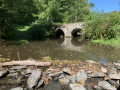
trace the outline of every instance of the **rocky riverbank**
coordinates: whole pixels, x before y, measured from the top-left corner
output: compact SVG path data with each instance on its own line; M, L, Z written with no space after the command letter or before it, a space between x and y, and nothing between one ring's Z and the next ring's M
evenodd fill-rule
M41 67L34 65L35 66L30 65L12 66L1 66L0 71L0 90L120 90L120 63L119 61L115 63L111 64L105 64L88 60L84 62L76 61L70 61L66 60L62 61L57 61L50 61L55 63L48 67Z

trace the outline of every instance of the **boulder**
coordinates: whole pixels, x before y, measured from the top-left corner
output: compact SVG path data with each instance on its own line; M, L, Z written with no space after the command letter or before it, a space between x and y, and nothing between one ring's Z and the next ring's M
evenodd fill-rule
M32 73L29 78L28 77L27 83L30 89L31 88L32 88L37 85L39 80L41 77L41 71L37 69L37 70L32 71Z

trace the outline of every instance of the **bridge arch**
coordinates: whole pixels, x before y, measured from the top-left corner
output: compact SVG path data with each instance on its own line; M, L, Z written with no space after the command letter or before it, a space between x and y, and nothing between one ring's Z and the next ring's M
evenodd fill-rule
M84 31L84 24L86 23L83 22L79 22L81 23L72 23L68 24L58 25L57 30L57 35L58 37L62 36L67 37L75 37L80 35L78 34L80 34L83 29ZM63 33L61 33L62 30ZM58 32L59 32L59 33L58 34ZM61 34L63 35L60 35Z
M73 29L71 33L72 37L77 37L81 35L82 31L82 29L78 28L74 28L76 29Z
M64 38L65 35L63 30L62 29L58 29L56 32L56 37L59 38Z

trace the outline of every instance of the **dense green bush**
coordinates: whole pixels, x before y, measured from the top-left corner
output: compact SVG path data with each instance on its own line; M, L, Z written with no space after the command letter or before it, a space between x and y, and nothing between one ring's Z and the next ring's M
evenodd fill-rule
M28 30L28 32L27 30L29 37L30 35L30 39L35 39L39 40L40 39L44 39L45 37L52 36L55 34L55 30L53 30L53 25L48 23L49 24L38 24L34 25L30 28Z
M120 26L120 13L118 12L102 13L96 12L98 13L94 12L91 12L91 14L87 16L86 21L87 22L86 25L86 36L93 39L108 39L115 38L119 36Z

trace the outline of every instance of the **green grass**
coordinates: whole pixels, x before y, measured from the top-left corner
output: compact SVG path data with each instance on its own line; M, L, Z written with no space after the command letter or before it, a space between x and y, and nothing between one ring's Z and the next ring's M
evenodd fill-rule
M18 27L17 31L26 31L32 26L21 26L23 27Z
M99 43L104 45L108 45L118 48L120 48L120 37L118 38L114 39L116 38L108 40L101 39L99 40L92 40L93 43Z

